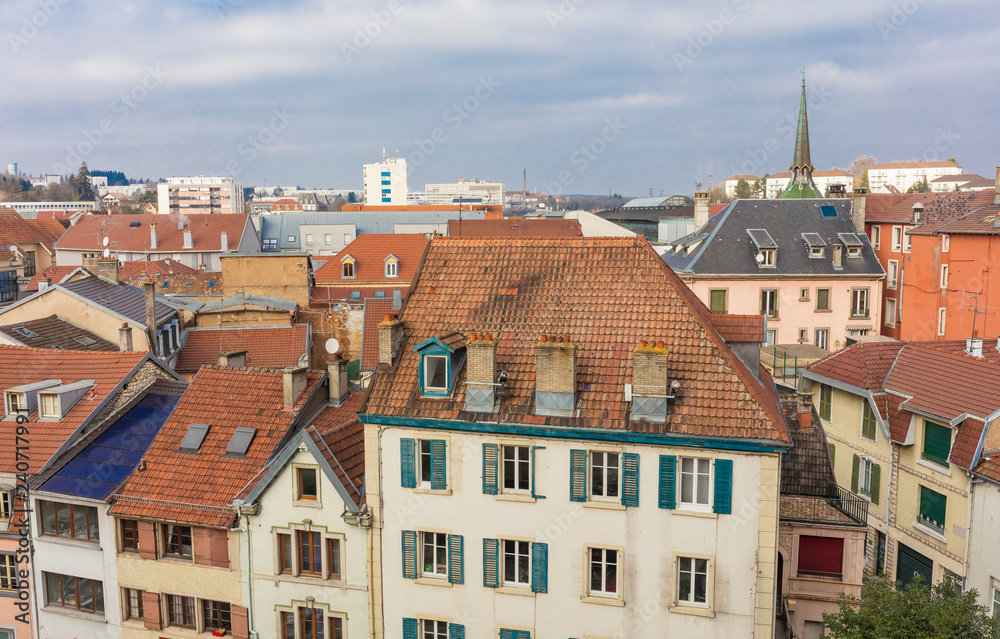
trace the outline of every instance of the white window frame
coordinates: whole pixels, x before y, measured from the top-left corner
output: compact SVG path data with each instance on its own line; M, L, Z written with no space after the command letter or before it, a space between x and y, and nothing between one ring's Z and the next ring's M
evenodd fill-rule
M941 264L940 285L941 290L948 290L949 264Z
M709 608L712 597L712 560L706 557L679 555L676 558L675 585L675 602L678 607ZM705 582L705 601L701 602L696 600L694 582L698 574L704 574ZM691 575L690 596L686 599L681 599L680 584L681 574L685 572ZM704 571L697 571L697 565L698 561L704 561Z
M38 408L40 417L49 418L57 418L61 417L60 404L60 399L58 395L53 393L38 393ZM46 406L46 402L51 402L51 406Z
M501 478L501 492L523 494L531 493L531 446L508 444L500 444ZM512 471L508 471L508 453L513 453L509 460L513 467ZM512 487L507 486L508 478L512 479ZM525 488L518 487L522 484L526 484Z
M762 313L768 317L774 319L778 319L778 312L779 296L778 289L772 288L760 289L760 304ZM769 303L765 304L766 299Z
M432 532L421 531L419 534L420 556L419 573L420 578L447 579L448 575L448 554L447 541L448 535L440 532ZM433 568L429 572L425 570L427 563L425 559L428 547L432 547L434 554L432 564ZM437 561L443 557L443 572L436 572L439 565Z
M398 277L398 263L390 260L385 263L384 275L388 278L394 278Z
M912 226L903 226L903 241L902 252L907 254L911 252L912 244L912 236L906 233L916 227Z
M415 471L417 487L429 489L432 485L433 464L432 459L432 440L426 439L419 439L415 441L416 467ZM426 458L427 464L426 477L424 474L424 465L423 463Z
M946 321L947 307L939 307L938 312L938 319L937 336L944 336L946 329Z
M880 229L881 229L880 225L871 225L871 234L870 241L874 250L880 250Z
M869 304L869 288L853 288L851 295L851 317L870 317L871 311ZM863 302L863 306L859 306L858 302ZM861 313L865 313L863 316Z
M800 301L810 301L810 288L800 288Z
M424 381L423 388L425 392L448 393L448 368L449 364L447 355L439 354L428 354L424 356L423 367ZM429 361L435 358L442 359L445 372L445 381L444 386L432 386L430 382L432 378L431 369L429 365Z
M828 349L829 339L829 329L823 328L815 329L815 345L820 348L824 349Z
M775 266L776 260L776 249L761 249L760 253L763 258L759 265L762 268L770 268Z
M765 346L774 346L776 343L776 329L770 329L766 330L765 341Z
M895 298L886 298L885 303L885 308L884 325L893 329L896 325L896 321L897 303Z
M419 635L419 639L448 639L449 629L449 622L441 620L427 619L418 619L419 627L418 631Z
M887 264L888 268L887 279L887 288L894 290L898 287L898 277L899 269L897 260L888 260Z
M941 234L941 252L946 253L950 252L950 234Z
M502 585L506 587L529 588L531 584L531 541L515 539L500 539L501 579ZM508 579L507 562L508 555L513 558L513 579ZM527 569L523 582L519 578L519 569L521 560L527 563Z
M622 488L621 483L622 461L620 453L615 451L606 451L598 450L589 452L588 459L588 499L602 501L617 501L621 499ZM610 494L608 478L612 474L608 472L613 468L609 460L614 456L614 475L616 484L614 493ZM595 490L596 469L602 470L603 479L602 490L599 494ZM601 462L597 463L600 457Z
M5 411L7 415L16 415L20 414L20 411L27 411L27 398L25 393L14 391L5 391L4 395L5 399ZM14 402L14 398L18 399Z
M677 487L677 504L679 509L707 512L712 512L713 484L713 459L703 457L679 457L677 461L677 472L678 476ZM706 491L699 490L699 477L705 477ZM691 488L691 500L685 500L685 489L689 484ZM689 470L684 469L687 463L692 464Z
M619 597L622 590L621 586L622 572L621 552L619 549L599 547L588 547L586 551L587 557L586 568L587 579L586 583L588 595L596 597L613 598ZM603 590L607 586L608 568L613 565L615 570L615 591ZM591 580L595 566L600 566L602 589L595 590ZM594 551L601 552L600 559L595 561Z
M865 456L861 456L859 464L858 488L859 494L870 498L872 490L872 474L874 463L871 459Z
M902 226L892 226L892 251L897 253L901 251L902 247Z

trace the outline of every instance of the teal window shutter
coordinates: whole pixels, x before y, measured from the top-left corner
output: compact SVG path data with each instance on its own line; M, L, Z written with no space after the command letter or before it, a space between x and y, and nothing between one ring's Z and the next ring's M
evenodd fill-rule
M531 591L538 593L547 593L547 544L534 542L531 546Z
M570 471L570 500L576 502L585 502L587 499L587 450L571 450Z
M500 628L500 639L517 639L516 635L516 631L508 629Z
M639 503L639 455L634 453L623 453L622 458L622 505L628 507L638 507Z
M448 534L448 582L455 584L464 584L464 572L463 549L464 542L463 536Z
M418 621L413 618L403 618L403 639L418 639Z
M450 623L448 629L449 639L464 639L465 633L464 625L452 623Z
M531 497L535 499L546 499L544 495L537 494L535 476L536 478L536 471L535 467L536 461L536 450L543 450L546 448L542 446L532 446L530 453L530 479Z
M483 494L492 495L498 494L498 444L487 444L483 443L483 468L482 472L483 482L482 490Z
M732 475L733 463L731 460L719 459L715 461L715 474L714 503L713 512L720 514L730 514L732 509Z
M401 473L401 486L405 488L416 488L415 460L415 441L411 438L401 438L400 443Z
M445 440L431 440L431 488L434 490L445 490L447 487L446 464L446 444Z
M483 539L484 587L499 588L499 540L495 539Z
M676 505L676 456L670 455L661 455L659 459L659 495L658 504L660 508L671 509L675 509Z
M417 532L404 530L402 533L403 578L416 579L418 575L417 574Z
M936 463L943 466L947 467L949 463L949 456L951 448L951 430L943 426L928 421L925 423L924 442L922 453L923 459Z

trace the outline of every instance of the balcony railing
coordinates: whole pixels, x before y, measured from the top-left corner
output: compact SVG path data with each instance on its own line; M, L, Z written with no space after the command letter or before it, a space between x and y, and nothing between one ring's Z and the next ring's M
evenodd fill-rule
M828 482L828 499L829 503L839 510L861 524L867 525L868 519L867 514L869 502L832 482Z
M781 495L781 520L792 521L844 526L867 526L867 517L868 501L832 483L828 483L826 496Z
M851 315L850 315L852 319L863 319L869 317L869 308L852 308L851 311Z

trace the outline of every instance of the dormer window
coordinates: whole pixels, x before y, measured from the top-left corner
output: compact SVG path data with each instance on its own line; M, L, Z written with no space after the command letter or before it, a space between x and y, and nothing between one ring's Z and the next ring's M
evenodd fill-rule
M757 250L755 260L760 268L773 268L776 263L776 253L777 245L766 229L748 229L747 232Z
M760 267L771 267L775 266L775 257L776 251L773 249L761 249L760 254L762 259L758 260Z
M822 258L825 254L826 243L818 233L803 233L802 237L808 248L808 254L810 258Z
M7 391L5 394L5 411L7 415L15 415L21 413L27 413L26 397L24 393Z
M440 397L449 396L454 388L454 382L458 371L464 362L466 342L465 336L457 332L437 337L433 337L412 348L419 353L419 375L421 394L427 396L435 396Z
M350 256L346 256L341 260L342 266L342 279L354 279L356 276L356 260Z
M384 259L384 273L386 278L394 278L398 277L398 259L394 255L390 255Z
M862 242L855 233L841 233L837 235L846 248L846 256L849 258L858 258L862 257Z
M56 418L60 417L59 403L59 399L57 395L49 393L39 393L39 405L40 417L51 418Z
M4 401L5 417L10 420L20 415L27 416L37 408L39 399L38 395L40 391L61 386L61 380L52 379L6 389L4 393Z

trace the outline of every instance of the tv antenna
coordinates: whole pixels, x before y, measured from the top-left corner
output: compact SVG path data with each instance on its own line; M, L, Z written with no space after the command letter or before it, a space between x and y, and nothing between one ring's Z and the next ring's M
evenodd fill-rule
M980 306L979 299L984 293L978 290L974 293L968 293L968 298L974 301L972 304L966 303L963 310L973 312L972 338L978 338L978 332L976 327L979 315L996 315L996 307ZM984 319L984 334L985 332L985 317Z

